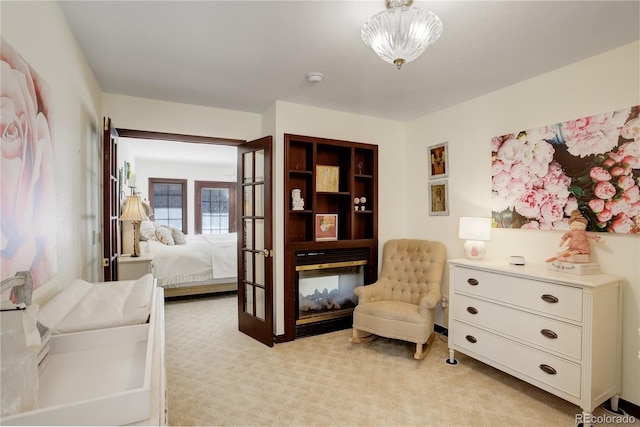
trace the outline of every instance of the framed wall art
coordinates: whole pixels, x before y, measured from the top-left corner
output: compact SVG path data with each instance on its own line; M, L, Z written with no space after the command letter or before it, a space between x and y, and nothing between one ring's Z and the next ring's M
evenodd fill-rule
M441 181L429 182L429 215L434 216L448 216L449 214L448 185L447 180Z
M339 192L339 166L330 166L316 165L316 191L321 192Z
M442 143L428 147L428 162L429 166L428 173L429 179L438 179L448 177L449 168L448 155L448 142Z
M338 214L317 214L315 220L315 229L316 241L334 241L338 240Z

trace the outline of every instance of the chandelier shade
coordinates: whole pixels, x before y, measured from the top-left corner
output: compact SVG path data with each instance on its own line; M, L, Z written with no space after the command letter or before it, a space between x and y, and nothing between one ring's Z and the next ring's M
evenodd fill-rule
M373 49L376 54L386 62L394 64L399 69L406 63L413 61L441 36L443 29L443 24L438 16L429 11L411 6L412 1L387 1L387 9L371 17L364 25L361 32L361 36L364 43Z

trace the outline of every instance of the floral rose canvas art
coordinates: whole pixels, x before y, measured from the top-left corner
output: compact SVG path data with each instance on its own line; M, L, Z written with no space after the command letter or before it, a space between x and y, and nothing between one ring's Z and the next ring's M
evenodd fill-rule
M579 210L588 221L587 230L593 231L640 235L640 106L632 107L492 138L492 214L494 227L555 230L569 230L568 220L572 211Z
M51 278L56 272L56 214L54 175L53 131L50 106L51 100L47 84L5 40L1 39L0 61L1 71L0 99L1 105L1 169L0 181L1 191L0 206L2 246L0 252L2 279L10 277L20 271L31 271L36 286Z

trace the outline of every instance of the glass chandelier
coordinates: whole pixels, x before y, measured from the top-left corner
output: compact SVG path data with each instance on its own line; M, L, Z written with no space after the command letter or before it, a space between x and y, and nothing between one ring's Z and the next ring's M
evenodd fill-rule
M442 35L443 25L439 17L429 11L411 6L414 0L386 0L387 9L371 17L364 25L361 32L362 39L367 46L371 47L380 58L389 63L394 63L399 70L405 63L413 61L425 51L427 47L435 42Z

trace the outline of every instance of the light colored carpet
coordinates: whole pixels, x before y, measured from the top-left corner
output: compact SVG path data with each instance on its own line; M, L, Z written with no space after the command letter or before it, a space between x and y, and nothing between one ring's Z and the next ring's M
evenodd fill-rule
M448 366L444 361L449 355L445 337L436 338L433 349L422 362L412 358L415 347L409 343L381 338L369 343L352 344L347 341L351 331L347 330L298 339L269 348L237 331L237 296L228 296L166 302L166 362L169 421L170 425L310 426L574 426L574 414L581 412L580 408L528 384L458 353L459 366ZM599 407L595 414L604 414Z

